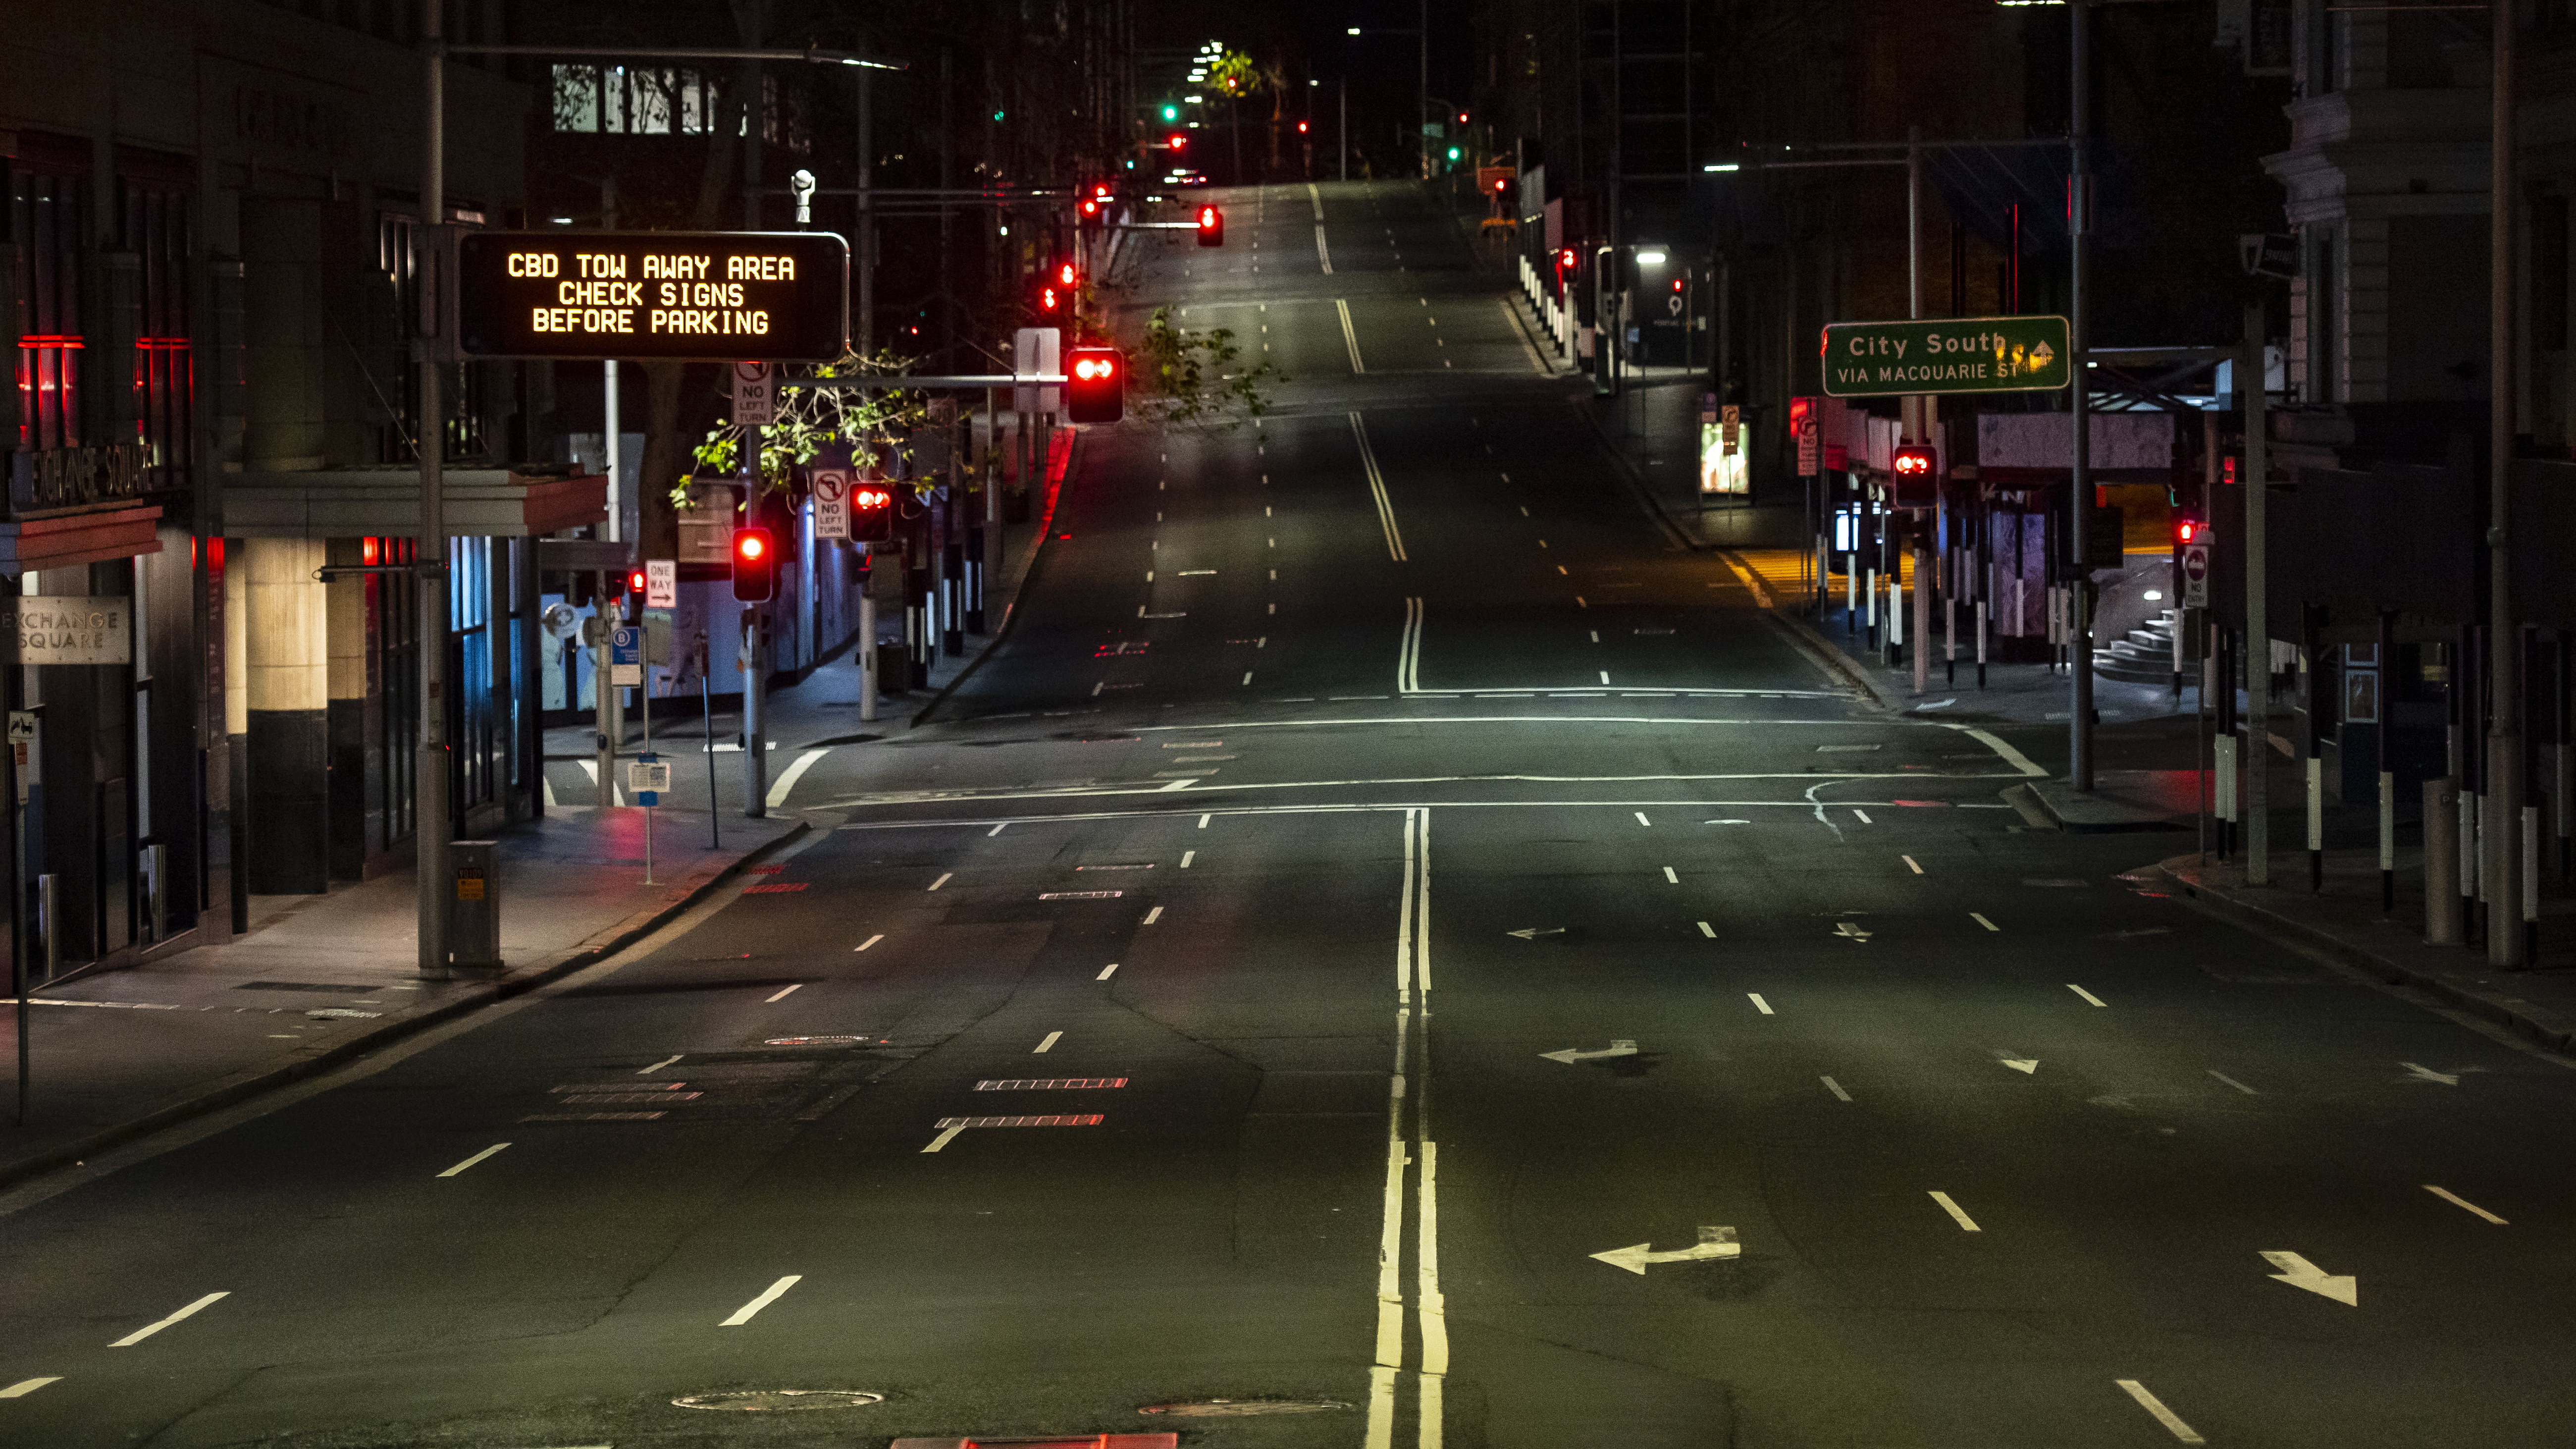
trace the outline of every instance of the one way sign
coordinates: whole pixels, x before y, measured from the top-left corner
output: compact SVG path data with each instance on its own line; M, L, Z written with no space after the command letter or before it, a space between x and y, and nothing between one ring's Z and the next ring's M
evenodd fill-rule
M2183 546L2181 553L2182 591L2181 603L2184 608L2207 608L2208 601L2209 546L2203 542Z

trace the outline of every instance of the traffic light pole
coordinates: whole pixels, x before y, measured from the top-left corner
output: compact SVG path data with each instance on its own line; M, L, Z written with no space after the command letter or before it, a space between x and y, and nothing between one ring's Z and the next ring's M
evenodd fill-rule
M430 314L414 319L420 342L419 403L414 423L421 493L421 523L416 576L419 715L414 797L417 928L416 975L433 979L449 977L450 799L444 685L446 579L443 504L443 372L433 349L440 317ZM443 0L424 0L422 33L426 64L421 239L426 246L444 219L443 84L446 53L441 28ZM432 266L446 265L433 245Z
M740 664L743 701L742 727L744 814L750 818L762 818L766 813L767 771L765 728L766 661L762 641L766 603L755 603L743 610ZM756 522L758 501L765 427L746 426L742 443L750 485L746 497L746 515Z
M2517 317L2514 306L2516 206L2518 202L2515 76L2516 6L2496 0L2492 28L2490 474L2489 710L2480 870L2488 905L2487 946L2490 965L2511 970L2529 966L2525 922L2536 918L2522 892L2537 882L2520 855L2537 841L2524 841L2523 634L2512 610L2511 469L2515 431Z
M2067 620L2070 693L2070 786L2087 793L2095 786L2093 747L2093 673L2088 530L2092 508L2090 469L2087 285L2092 180L2089 165L2089 65L2091 0L2077 0L2069 7L2072 37L2070 145L2070 370L2073 374L2069 549L2073 563Z

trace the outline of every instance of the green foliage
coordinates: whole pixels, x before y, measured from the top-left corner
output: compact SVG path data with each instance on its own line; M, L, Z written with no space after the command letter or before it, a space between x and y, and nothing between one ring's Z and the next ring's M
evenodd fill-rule
M806 464L827 447L847 444L855 457L891 450L899 463L911 462L910 437L929 422L929 408L926 394L889 389L780 388L775 421L762 431L757 489L784 489L790 467ZM740 476L744 428L728 422L710 431L692 453L699 473L711 476ZM881 377L895 383L915 362L884 348L871 358L848 352L835 363L814 368L810 375L818 379ZM671 494L675 507L687 509L690 479L684 478ZM911 479L917 492L926 492L943 481L935 472Z
M1146 325L1135 373L1143 394L1140 411L1166 425L1239 427L1245 419L1262 417L1270 407L1260 388L1265 381L1275 384L1288 380L1268 359L1246 368L1233 331L1225 327L1197 333L1172 326L1169 306L1157 308Z
M1264 77L1249 54L1225 49L1207 63L1207 72L1211 80L1229 97L1242 97L1260 88Z

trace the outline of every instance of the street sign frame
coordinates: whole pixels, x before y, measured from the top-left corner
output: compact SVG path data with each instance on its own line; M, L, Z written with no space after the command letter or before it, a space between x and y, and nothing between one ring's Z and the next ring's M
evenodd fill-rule
M2072 380L2070 328L2065 316L2044 315L1826 324L1820 345L1821 373L1827 396L1854 397L2064 391Z
M782 361L830 363L848 351L849 248L844 238L829 232L596 232L551 230L467 232L458 239L453 307L457 342L465 357L726 362L750 354Z
M767 361L734 360L731 367L731 422L740 427L766 427L775 424L778 392L776 369Z
M853 486L851 472L849 468L814 468L810 472L813 506L813 532L817 540L849 540L852 536L851 490Z
M647 559L644 564L646 575L646 608L651 609L675 609L677 605L677 561L668 559Z
M2182 546L2180 552L2181 606L2185 608L2204 608L2208 606L2210 554L2210 545L2201 541Z
M639 687L643 686L645 630L641 625L620 624L612 628L609 641L610 659L610 684L612 688Z

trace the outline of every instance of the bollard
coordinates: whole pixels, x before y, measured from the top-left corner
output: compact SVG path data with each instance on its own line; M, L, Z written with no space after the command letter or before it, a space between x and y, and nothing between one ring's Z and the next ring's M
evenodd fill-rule
M2223 862L2232 852L2238 788L2236 761L2238 741L2233 735L2221 734L2213 740L2214 759L2213 806L2218 826L2218 855Z
M500 944L500 883L497 870L497 841L453 841L448 848L453 877L449 898L450 967L458 971L497 972L505 967Z
M2457 781L2447 777L2423 782L2423 845L2425 908L2424 938L2427 944L2459 944L2461 939L2460 842Z
M2378 778L2379 863L2383 888L2383 916L2393 915L2395 894L2394 882L2395 830L2394 806L2395 796L2395 778L2392 772L2382 770Z
M2322 892L2322 853L2323 841L2322 758L2313 753L2306 760L2307 844L2310 859L2312 894Z

